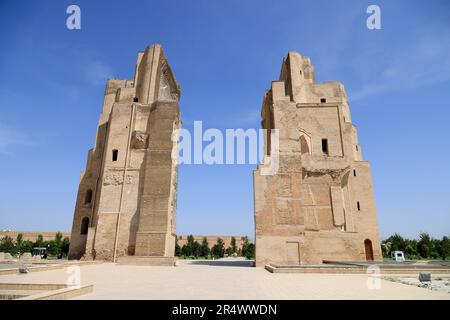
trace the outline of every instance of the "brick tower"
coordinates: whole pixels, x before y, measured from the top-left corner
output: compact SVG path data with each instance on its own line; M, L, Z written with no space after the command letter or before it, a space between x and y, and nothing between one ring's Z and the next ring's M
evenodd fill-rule
M177 167L171 158L172 149L178 147L171 139L173 131L180 127L180 117L178 103L180 96L180 89L160 45L151 45L138 54L134 78L130 80L112 79L107 81L102 111L98 126L95 147L89 151L86 169L81 175L73 222L69 258L74 259L97 259L137 264L149 264L174 265L175 226L177 187Z
M382 260L375 206L369 162L362 160L361 147L358 143L356 127L352 124L344 86L338 82L314 83L314 67L308 58L291 51L283 61L279 81L273 81L269 90L265 93L262 108L262 128L267 129L266 140L266 157L272 163L278 158L278 170L273 173L264 173L268 165L260 165L254 172L254 204L256 255L256 265L261 266L268 263L289 265L321 263L325 260ZM275 141L271 140L273 129L278 129L279 140Z

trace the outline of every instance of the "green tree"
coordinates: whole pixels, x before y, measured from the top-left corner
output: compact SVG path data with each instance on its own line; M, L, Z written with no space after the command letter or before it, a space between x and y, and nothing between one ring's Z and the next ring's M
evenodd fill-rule
M450 238L446 236L444 236L441 241L440 251L439 253L441 258L444 260L448 257L450 256Z
M214 257L220 258L224 257L225 250L224 241L220 238L218 238L217 243L212 247L211 252Z
M54 255L56 255L59 259L62 258L62 254L61 250L62 244L62 237L63 239L62 233L58 232L57 232L55 236L54 245Z
M391 249L391 243L386 240L384 240L381 242L381 246L382 252L383 257L389 257L390 247Z
M226 247L225 253L229 256L231 256L233 253L233 248L232 247L228 247L227 249Z
M187 238L187 244L189 255L189 256L193 256L194 254L194 246L195 240L193 236L194 235L189 235Z
M189 257L194 255L194 243L195 241L193 235L189 235L187 238L187 242L185 245L185 250L182 254Z
M34 247L42 247L44 246L44 242L43 237L40 233L37 238L35 244L34 242Z
M210 255L211 251L209 247L208 241L206 237L204 237L201 244L201 256L206 258Z
M175 256L180 256L181 254L181 248L178 243L178 237L176 237L175 240Z
M199 241L194 241L192 245L192 254L195 258L199 258L197 257L201 256L201 245L197 242Z
M444 236L441 240L432 238L428 233L424 232L419 235L419 240L413 239L408 239L404 238L397 233L395 233L388 238L382 241L382 249L384 257L390 257L390 252L397 250L404 251L406 258L413 260L423 258L428 259L445 259L450 256L450 237Z
M232 253L237 253L236 237L235 239L234 235L231 239L231 245Z
M68 256L69 249L70 245L70 239L68 237L64 237L61 244L61 252L63 256Z
M255 245L252 243L246 238L242 246L242 255L248 259L250 260L255 258Z
M413 239L413 240L406 239L405 242L405 246L404 250L405 256L409 259L416 259L420 256L419 255L417 247L417 240Z
M194 243L195 241L193 236L191 235L190 234L187 238L187 242L185 243L181 249L181 254L186 257L192 257L194 254Z
M255 249L256 249L255 245L256 244L250 243L246 252L246 258L250 260L255 259Z
M22 242L21 249L21 253L30 252L30 254L33 250L33 242L29 240L26 240Z
M4 236L0 241L0 252L4 252L12 254L16 254L16 247L14 243L12 238L9 236Z
M399 234L397 233L395 233L387 239L386 238L386 242L390 243L390 250L388 253L388 254L392 251L405 251L406 246L406 242L404 238Z
M24 240L23 239L23 233L19 233L16 238L16 242L17 244L21 244Z
M23 252L22 250L23 240L23 234L21 233L19 233L16 238L16 242L15 247L16 245L16 250L19 254Z
M189 257L189 254L188 249L185 243L181 248L181 255L184 257Z
M441 253L441 240L432 238L431 241L431 246L430 257L433 259L439 259L441 256L440 251Z
M181 251L182 256L187 257L189 257L191 254L189 250L189 249L186 244L182 246Z
M56 244L58 244L60 246L62 242L63 236L61 232L57 232L55 236L55 240Z
M431 238L428 233L421 233L420 236L420 238L417 244L418 251L421 257L424 258L429 258L432 250L432 243Z
M21 253L29 252L31 253L33 249L33 242L32 242L28 240L23 240L23 234L21 233L19 233L16 238L15 247L15 252L18 253L23 254Z
M55 240L48 240L50 241L45 241L43 246L47 248L47 253L52 256L58 256L58 248L56 243Z

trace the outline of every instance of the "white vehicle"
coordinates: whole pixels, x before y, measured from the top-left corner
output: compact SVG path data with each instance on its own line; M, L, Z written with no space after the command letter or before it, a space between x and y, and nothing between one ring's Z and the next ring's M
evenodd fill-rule
M391 252L391 255L392 259L396 261L397 262L403 262L405 261L404 252L402 251L395 251Z

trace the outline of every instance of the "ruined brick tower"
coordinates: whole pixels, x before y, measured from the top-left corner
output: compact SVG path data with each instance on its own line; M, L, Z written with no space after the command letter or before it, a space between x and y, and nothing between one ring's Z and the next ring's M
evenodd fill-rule
M111 79L107 81L102 111L98 126L95 147L89 151L86 169L81 176L73 222L69 258L100 259L125 263L174 265L175 228L177 185L177 166L171 160L172 149L178 146L172 142L171 136L174 130L180 127L180 119L178 103L180 96L180 89L160 45L151 45L138 54L134 78L131 80Z
M344 85L338 82L314 83L314 68L309 59L291 51L283 61L279 81L273 81L269 90L265 93L262 108L262 128L267 129L266 140L266 156L273 164L278 153L278 170L273 174L263 173L268 165L260 165L254 172L254 193L256 265L261 266L270 263L285 265L306 264L318 264L326 260L343 261L382 260L375 206L369 162L362 160L361 147L358 143L356 127L352 123ZM271 140L273 129L278 129L279 141L277 145L279 152L274 151L276 142Z

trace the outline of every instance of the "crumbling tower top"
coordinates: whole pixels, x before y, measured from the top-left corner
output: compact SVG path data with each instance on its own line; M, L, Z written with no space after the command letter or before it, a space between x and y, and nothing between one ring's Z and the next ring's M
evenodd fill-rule
M151 104L157 100L162 101L178 101L180 97L180 87L173 74L163 50L161 44L151 44L143 52L139 52L136 65L136 70L134 80L134 85L136 89L136 97L139 102L145 104Z

